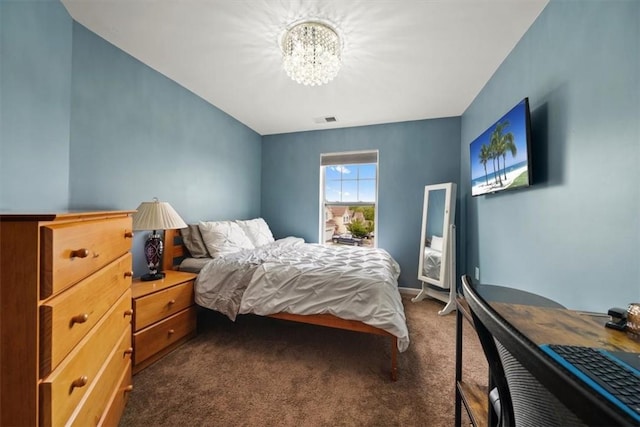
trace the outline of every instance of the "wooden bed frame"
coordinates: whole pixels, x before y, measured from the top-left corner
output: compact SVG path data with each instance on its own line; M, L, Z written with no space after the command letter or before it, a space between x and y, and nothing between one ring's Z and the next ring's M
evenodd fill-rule
M376 327L368 325L360 321L342 319L330 314L302 315L287 313L276 313L267 316L269 317L303 323L372 334L386 336L391 338L391 365L390 376L393 381L397 381L397 337L386 331ZM187 255L187 251L183 245L179 230L165 230L164 241L163 270L172 270L177 269L180 261Z

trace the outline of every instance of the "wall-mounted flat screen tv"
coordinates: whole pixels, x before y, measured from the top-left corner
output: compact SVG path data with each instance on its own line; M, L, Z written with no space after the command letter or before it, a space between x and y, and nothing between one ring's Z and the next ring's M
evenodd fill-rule
M530 127L530 115L528 98L525 98L497 121L470 144L470 164L472 196L527 187L531 184Z

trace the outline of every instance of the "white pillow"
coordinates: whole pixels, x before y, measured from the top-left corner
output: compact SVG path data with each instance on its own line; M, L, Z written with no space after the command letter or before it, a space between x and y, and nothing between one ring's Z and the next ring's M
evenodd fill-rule
M438 236L433 235L431 241L431 245L430 247L434 250L436 250L442 252L443 240L443 238Z
M254 249L255 247L242 230L239 225L231 221L212 221L206 222L200 221L198 225L208 252L213 257L234 253L244 249Z
M250 220L237 220L235 221L242 229L246 235L256 248L272 242L275 240L269 227L263 218L257 218Z

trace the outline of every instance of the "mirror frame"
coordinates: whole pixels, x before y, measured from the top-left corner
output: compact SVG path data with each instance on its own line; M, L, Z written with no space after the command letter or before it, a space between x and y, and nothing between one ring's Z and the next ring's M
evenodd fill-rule
M455 239L455 234L451 235L451 230L455 220L456 183L442 183L444 184L427 185L424 189L424 197L419 261L418 270L418 280L446 289L452 288L452 279L455 274L455 265L450 268L449 264L456 258L453 253L451 238ZM445 197L443 227L443 246L439 280L436 280L423 275L424 250L426 243L426 239L429 203L429 197L430 191L445 190Z

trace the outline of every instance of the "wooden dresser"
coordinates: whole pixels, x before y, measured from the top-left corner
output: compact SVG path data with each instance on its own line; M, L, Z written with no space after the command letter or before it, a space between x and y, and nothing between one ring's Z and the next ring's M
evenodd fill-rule
M165 272L165 279L153 281L143 281L135 279L132 286L134 312L134 365L133 372L136 373L176 348L196 334L197 310L194 301L194 294L193 287L196 274L169 270Z
M133 236L130 211L47 214L0 214L0 426L117 425L131 387L131 321L133 313L131 302L132 261L130 251Z

